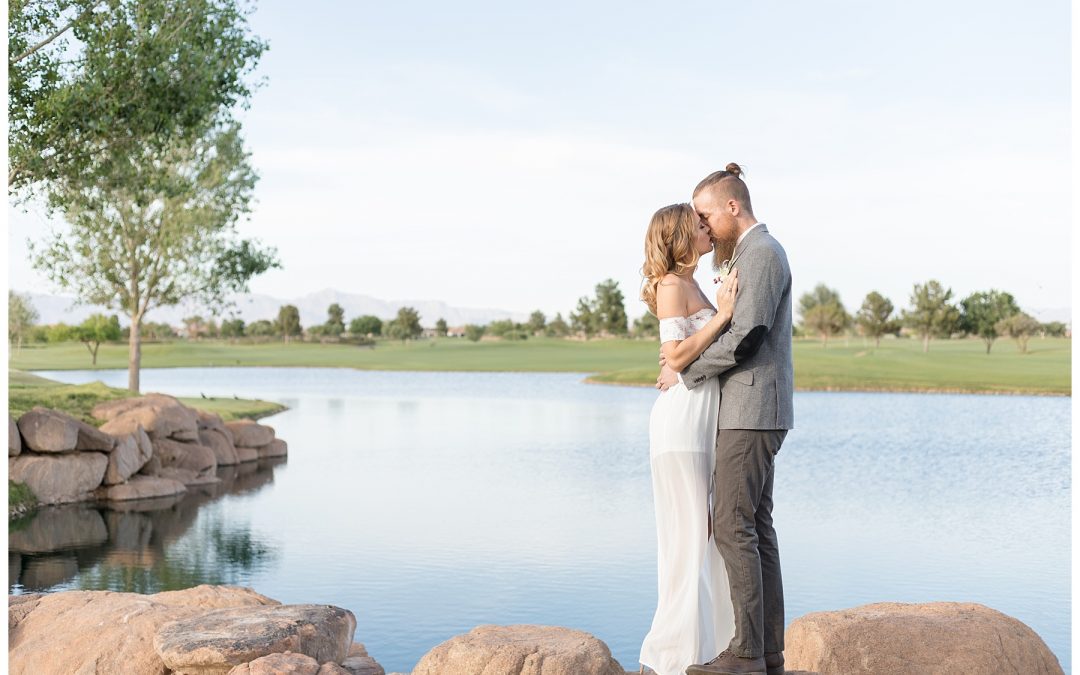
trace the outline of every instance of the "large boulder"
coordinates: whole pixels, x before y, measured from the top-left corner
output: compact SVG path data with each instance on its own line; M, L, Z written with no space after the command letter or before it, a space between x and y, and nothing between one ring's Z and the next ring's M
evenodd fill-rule
M79 421L70 416L42 407L36 407L21 416L16 424L27 449L44 453L63 453L75 451L79 439Z
M127 501L141 499L147 499L177 495L183 493L187 489L184 483L170 478L138 475L121 484L113 485L101 490L101 497L110 501Z
M259 458L259 450L256 448L237 446L235 449L240 463L244 463L257 461Z
M385 671L367 652L363 644L354 642L351 646L348 655L341 665L343 669L351 675L385 675Z
M792 621L785 634L787 668L815 671L824 675L858 673L887 673L898 675L944 675L954 673L1007 673L1021 675L1062 674L1062 669L1057 659L1038 635L1023 623L996 610L974 603L935 602L923 604L877 603L844 610L809 614Z
M147 434L140 427L133 433L116 439L116 443L109 455L109 461L104 480L104 485L116 485L122 483L135 474L148 462L153 453L153 447Z
M163 468L169 467L189 470L199 474L212 474L217 467L216 454L212 449L200 444L180 442L166 438L159 438L152 441L155 456L159 458Z
M162 394L152 393L144 396L105 402L96 405L90 413L96 418L108 421L119 420L118 425L126 425L141 424L153 440L168 438L195 442L198 438L198 417L195 410L186 406L174 397Z
M19 455L22 448L21 436L16 421L9 414L9 457Z
M412 675L441 675L447 673L458 675L625 675L625 671L613 657L605 643L587 633L562 627L527 625L495 626L486 624L440 644L426 654L412 671Z
M75 450L86 451L97 451L107 453L111 451L116 442L116 438L106 432L104 432L95 427L80 420L75 420L78 430L78 438Z
M329 605L281 605L272 607L218 610L169 623L159 629L154 638L154 645L163 662L174 671L194 675L226 674L234 667L269 654L290 651L308 655L320 663L331 661L338 664L346 658L356 625L355 617L350 611Z
M287 443L281 439L275 438L268 445L258 448L258 455L260 459L264 458L281 457L287 456Z
M62 508L42 509L24 527L9 532L8 541L9 552L31 555L39 555L59 551L78 549L87 549L106 544L109 540L109 532L105 522L98 510L92 508L71 506Z
M214 451L218 466L228 466L238 464L240 460L232 440L232 436L225 426L200 429L199 434L199 442L203 445L210 448Z
M9 596L9 672L15 675L56 675L76 673L135 673L150 675L165 675L170 672L153 647L153 636L159 627L169 622L224 608L273 606L277 602L243 587L204 586L149 595L103 591L71 591L29 596Z
M333 662L327 662L321 665L313 657L288 651L283 653L274 653L235 667L229 671L227 675L351 675L348 671Z
M226 422L225 426L234 436L234 445L240 447L257 448L268 445L275 439L275 433L272 427L259 424L252 420L245 419Z
M179 482L188 487L192 486L219 483L221 479L212 473L197 473L189 469L185 469L173 467L162 467L155 473L153 477L169 479Z
M23 454L9 459L9 479L28 485L41 504L53 504L80 501L91 498L91 492L102 483L109 461L106 455L95 452L79 452L62 455L37 455Z

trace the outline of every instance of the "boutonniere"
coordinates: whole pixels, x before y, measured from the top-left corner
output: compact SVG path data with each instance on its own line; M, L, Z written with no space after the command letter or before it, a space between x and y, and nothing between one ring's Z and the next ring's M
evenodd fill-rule
M713 279L713 284L722 284L731 272L739 257L740 256L735 256L733 259L725 260L717 267L713 270L719 275Z

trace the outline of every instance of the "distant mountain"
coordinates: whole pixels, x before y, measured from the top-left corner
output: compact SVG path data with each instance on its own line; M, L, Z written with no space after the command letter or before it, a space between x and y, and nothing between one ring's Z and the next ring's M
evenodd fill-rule
M450 327L461 326L469 323L486 324L493 320L511 319L520 322L527 321L528 314L497 309L485 309L452 307L443 301L429 300L401 300L387 301L363 295L327 289L292 299L285 299L259 294L246 294L235 297L235 308L219 313L227 317L235 314L248 323L262 319L273 320L282 305L291 304L298 308L303 326L321 324L327 320L327 307L336 302L345 309L346 322L361 315L374 315L383 319L393 319L401 307L412 307L417 310L425 327L432 327L439 318L444 318ZM100 307L78 305L72 297L29 292L31 302L40 315L39 323L79 323L94 312L117 313ZM175 326L181 325L184 317L195 315L209 316L214 314L209 308L192 305L153 309L146 316L146 321L165 322ZM126 326L127 320L121 315L121 323Z

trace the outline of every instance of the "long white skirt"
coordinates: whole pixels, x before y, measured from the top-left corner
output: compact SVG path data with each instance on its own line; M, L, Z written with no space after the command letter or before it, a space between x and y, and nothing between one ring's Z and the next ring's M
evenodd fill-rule
M708 525L715 459L716 428L720 397L718 380L712 378L691 391L680 384L659 395L650 416L650 455L658 548L657 564L658 602L651 628L642 645L639 661L661 675L683 675L690 664L707 662L726 648L734 634L734 617L725 565L712 540Z

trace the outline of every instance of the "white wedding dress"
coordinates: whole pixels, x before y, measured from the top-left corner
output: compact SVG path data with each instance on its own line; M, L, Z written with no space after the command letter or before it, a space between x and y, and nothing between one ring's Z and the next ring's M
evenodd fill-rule
M661 393L653 406L650 419L650 456L658 548L658 602L650 631L643 641L639 662L661 675L683 675L690 664L707 662L727 647L734 634L734 616L725 566L707 528L711 502L720 393L718 379L711 378L691 391L680 383ZM688 317L660 319L660 342L683 340L699 331L716 313L707 307Z

